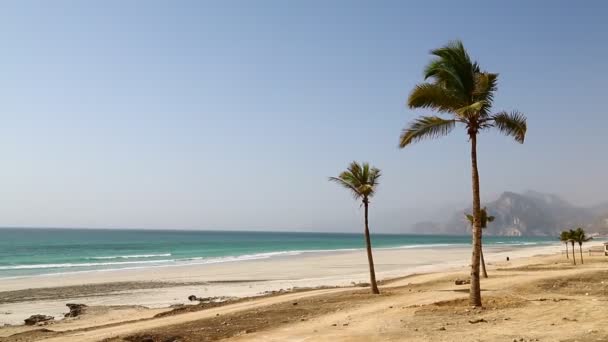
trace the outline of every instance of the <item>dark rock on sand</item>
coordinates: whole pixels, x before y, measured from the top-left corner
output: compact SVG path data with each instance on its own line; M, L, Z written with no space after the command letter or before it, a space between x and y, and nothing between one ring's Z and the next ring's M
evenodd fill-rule
M39 315L33 315L23 321L26 323L24 324L30 326L35 325L39 323L46 322L53 320L54 320L54 316L43 315L37 314Z
M472 324L482 323L486 323L488 322L484 319L483 318L479 319L469 320L469 323Z
M236 297L219 296L213 297L198 297L194 295L187 296L189 301L197 301L202 304L215 303L223 302L236 299L234 298Z
M69 308L70 311L63 316L67 318L70 317L77 317L85 313L87 306L88 305L83 304L79 304L69 303L65 305Z

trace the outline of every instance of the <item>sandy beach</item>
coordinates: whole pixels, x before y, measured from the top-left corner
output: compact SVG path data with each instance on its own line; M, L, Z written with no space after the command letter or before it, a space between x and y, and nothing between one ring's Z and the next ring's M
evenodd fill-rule
M164 330L158 327L185 324L218 327L218 334L183 336L179 341L215 340L230 337L240 340L305 340L308 333L332 326L331 336L318 335L316 340L333 339L337 329L345 334L337 339L347 340L370 332L390 341L384 334L405 326L427 326L429 322L417 322L426 314L436 325L463 318L458 312L468 310L465 298L468 286L454 286L454 278L467 278L470 248L436 248L388 249L375 251L378 275L382 282L383 295L375 298L365 289L354 285L367 282L367 264L363 251L316 254L210 265L96 272L0 280L0 317L7 326L0 330L1 341L31 341L48 338L52 341L94 341L113 338L120 342L124 337L150 330L162 335ZM556 295L525 284L546 281L558 275L565 281L571 276L589 275L595 284L597 279L604 294L608 289L608 260L603 257L587 257L587 264L574 267L561 253L562 245L515 248L487 248L486 255L491 277L483 281L484 289L493 299L486 301L487 310L501 310L507 308L519 308L523 297L552 297ZM90 306L83 316L61 320L45 326L42 334L39 327L15 326L33 314L46 314L61 318L68 310L65 303L80 303ZM379 322L380 316L363 320L362 312L384 311L396 307L410 311L420 305L411 323L390 323L395 317ZM247 299L234 299L225 304L195 305L187 300L188 295L203 297L254 297ZM246 315L259 315L266 310L296 303L298 311L292 307L282 308L281 320L268 319L261 322ZM238 315L229 321L242 322L247 325L225 332L227 321L215 322L217 315L229 314ZM357 327L370 326L353 334L351 325L355 312L344 316L343 311L355 310L361 319ZM608 312L599 302L606 299L593 297L594 310ZM319 327L293 329L311 324L313 316ZM272 330L293 323L295 328ZM560 301L550 299L550 304L563 305ZM86 331L71 336L68 331ZM455 301L447 304L432 304L443 301ZM205 324L198 321L206 319L213 320ZM189 305L174 310L181 304ZM159 314L165 317L152 318Z
M92 306L136 305L151 308L167 308L173 305L192 304L187 298L191 295L202 297L249 297L283 289L346 286L369 281L367 260L363 251L347 251L349 252L313 253L289 257L203 265L147 268L127 270L102 271L6 279L0 280L0 314L0 324L22 324L23 320L33 314L44 314L61 318L67 311L66 303L80 303ZM390 279L418 273L425 273L460 269L469 264L470 248L463 247L444 247L401 249L379 249L375 251L377 279ZM487 262L491 263L505 260L507 255L514 260L528 256L555 253L561 248L557 245L541 247L487 247Z

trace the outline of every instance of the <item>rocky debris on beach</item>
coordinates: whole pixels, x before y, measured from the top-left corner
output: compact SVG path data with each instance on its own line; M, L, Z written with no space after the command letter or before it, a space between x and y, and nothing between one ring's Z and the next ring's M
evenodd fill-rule
M85 313L87 306L88 305L82 304L69 303L65 305L69 308L70 311L63 316L67 318L70 317L77 317Z
M573 299L565 298L545 298L541 297L541 298L536 299L536 301L542 301L540 302L549 301L557 302L564 301L569 301Z
M483 323L487 323L488 321L482 318L478 319L475 319L467 321L471 324Z
M197 301L202 304L205 303L215 303L222 302L235 299L235 297L220 296L216 297L198 297L194 295L191 295L187 297L189 301Z
M265 291L260 294L264 295L270 295L281 294L290 292L289 290L281 289L277 290L273 290Z
M38 315L33 315L23 321L26 323L24 324L30 326L39 324L43 323L47 323L50 321L54 320L54 317L52 316L37 314Z
M366 282L351 282L351 285L355 287L370 287L370 283Z
M470 279L462 280L463 279L459 279L455 280L455 285L463 285L470 284Z
M290 293L296 292L313 290L328 289L338 288L340 286L332 286L318 285L320 286L306 287L297 287L297 286L292 288L275 290L271 290L260 292L259 295L272 295ZM358 286L360 285L355 285L354 281L352 286ZM368 287L370 285L366 283L365 283Z

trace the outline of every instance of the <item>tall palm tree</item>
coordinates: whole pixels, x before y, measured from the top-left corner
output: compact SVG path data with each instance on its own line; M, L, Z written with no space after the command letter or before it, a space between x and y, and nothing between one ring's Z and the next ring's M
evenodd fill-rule
M482 208L480 212L481 218L481 226L482 230L486 228L487 228L487 223L489 222L493 222L495 218L494 216L488 216L486 208L484 208L486 207ZM483 248L481 247L480 252L481 265L482 273L484 278L488 278L485 262L483 254ZM474 220L473 215L467 214L466 213L466 217L471 225L472 227ZM481 246L484 246L483 245L481 242Z
M573 264L576 265L576 258L574 246L575 242L576 233L574 230L570 229L568 232L567 237L568 235L568 242L570 242L572 246L573 260Z
M578 227L574 232L573 241L578 243L579 245L580 254L581 260L581 264L584 264L582 249L582 247L583 243L587 242L593 239L592 237L587 237L585 232L582 227Z
M361 199L364 208L365 228L365 239L370 275L370 282L373 294L380 294L377 284L375 274L368 220L368 214L369 200L375 193L381 173L379 169L372 167L367 163L360 164L354 161L349 166L346 171L342 172L338 177L330 177L329 180L337 183L350 190L355 199Z
M568 248L569 238L569 232L567 231L562 231L560 234L560 241L565 243L566 249L566 254L568 260L569 258L569 252Z
M481 235L479 174L477 164L477 137L479 132L486 129L495 128L499 131L514 138L518 143L523 143L527 128L525 116L516 111L491 114L491 107L497 86L498 74L482 71L478 63L471 60L461 41L455 41L430 52L434 57L424 70L424 76L427 81L416 86L408 97L408 106L412 109L430 109L442 114L449 114L450 118L446 119L436 115L420 117L409 124L401 133L399 147L403 148L421 140L448 135L457 124L464 126L471 145L471 152L473 207L473 222L470 302L474 306L482 306L479 275L481 247Z

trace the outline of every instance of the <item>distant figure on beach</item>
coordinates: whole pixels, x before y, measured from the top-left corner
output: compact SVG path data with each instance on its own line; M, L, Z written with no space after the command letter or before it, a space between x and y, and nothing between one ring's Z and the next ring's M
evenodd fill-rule
M507 255L506 260L509 261L510 261L510 259Z

